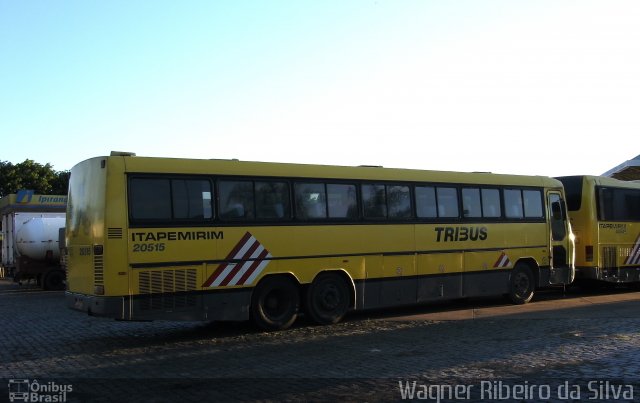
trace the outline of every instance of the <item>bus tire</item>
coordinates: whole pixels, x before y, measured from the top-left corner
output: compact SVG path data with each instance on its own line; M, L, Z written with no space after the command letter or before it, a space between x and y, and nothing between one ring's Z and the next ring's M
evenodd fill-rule
M348 310L350 305L350 295L349 288L343 277L336 273L322 273L317 276L309 287L306 294L306 312L313 321L322 325L333 324L337 323L344 317Z
M524 304L530 302L533 297L535 289L535 285L533 273L528 265L520 263L515 266L511 273L509 284L509 299L515 304Z
M300 302L298 286L289 278L285 276L268 276L258 283L252 294L251 303L251 317L254 324L264 330L283 330L289 328L296 320L298 313Z
M65 290L65 275L63 271L59 270L51 270L45 274L43 283L42 284L44 290Z

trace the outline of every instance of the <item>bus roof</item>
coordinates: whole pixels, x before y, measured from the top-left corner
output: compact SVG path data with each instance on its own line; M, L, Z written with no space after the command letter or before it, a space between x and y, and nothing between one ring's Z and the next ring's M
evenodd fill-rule
M372 180L389 181L459 183L496 185L542 186L549 187L562 187L561 182L551 177L498 174L408 169L400 168L387 168L371 166L344 166L242 161L237 160L164 158L156 157L144 157L124 155L96 157L91 159L109 159L124 158L125 172L138 173L212 174L218 175L305 178Z
M582 178L586 181L598 186L613 187L623 188L640 189L640 182L634 181L626 181L604 176L582 175L570 176L573 178ZM570 177L559 177L558 179L562 180L564 178L570 178Z

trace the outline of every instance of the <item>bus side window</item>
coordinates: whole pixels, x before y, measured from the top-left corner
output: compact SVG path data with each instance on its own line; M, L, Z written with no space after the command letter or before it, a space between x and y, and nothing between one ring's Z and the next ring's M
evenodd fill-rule
M385 187L384 185L368 184L364 184L361 186L362 194L362 198L364 217L367 218L387 218L387 211Z
M129 185L130 211L132 220L170 220L172 216L171 205L171 195L170 180L162 178L131 178Z
M481 207L480 194L480 190L477 188L462 188L463 210L463 216L466 218L478 218L482 216Z
M441 218L459 218L458 208L457 189L449 187L437 187L437 194L438 216Z
M285 182L255 182L255 189L256 213L258 219L277 219L290 218L289 185Z
M525 217L530 218L543 218L542 193L537 190L523 190L524 209L524 213Z
M415 186L415 198L417 217L420 218L437 218L437 207L436 202L435 187Z
M410 188L407 186L399 186L391 185L387 187L387 210L390 218L411 218L412 213L411 208Z
M220 204L219 209L220 217L224 219L254 219L254 206L253 181L227 181L221 180L219 183Z
M505 213L507 218L512 218L523 219L523 209L522 194L521 190L517 189L505 189L504 192L504 197Z
M501 217L500 197L500 193L498 189L482 189L482 201L483 217L488 218L497 218Z
M325 185L324 183L297 183L294 185L295 191L296 213L296 217L300 219L323 219L327 217L327 209Z
M178 219L208 219L212 218L211 192L211 185L208 180L192 179L173 179L171 185L172 189L173 207L173 218Z
M640 205L640 190L633 189L611 188L599 188L598 192L599 198L598 202L599 212L599 219L605 221L640 221L640 208L637 207Z
M327 184L328 214L329 218L357 218L358 216L356 186L352 184Z

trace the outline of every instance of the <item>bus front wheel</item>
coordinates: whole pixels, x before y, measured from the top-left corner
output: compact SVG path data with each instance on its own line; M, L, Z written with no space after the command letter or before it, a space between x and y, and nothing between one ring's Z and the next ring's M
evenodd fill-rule
M524 304L530 302L533 297L535 288L534 276L530 268L525 264L517 264L513 270L510 277L509 293L509 297L512 302L516 304Z
M254 290L251 301L251 316L254 323L259 327L265 330L281 330L286 329L294 323L297 317L300 303L299 292L297 285L292 280L285 276L271 276L264 279L258 284Z
M306 298L306 311L313 321L322 325L338 323L348 311L350 303L350 295L348 286L343 277L335 273L322 273L316 277L307 291Z

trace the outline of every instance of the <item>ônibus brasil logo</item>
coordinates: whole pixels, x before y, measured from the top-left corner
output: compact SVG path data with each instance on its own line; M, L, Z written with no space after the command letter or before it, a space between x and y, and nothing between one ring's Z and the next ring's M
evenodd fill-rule
M45 382L39 382L38 380L20 379L10 379L8 385L10 402L67 402L67 394L73 391L73 386L69 384L63 384L51 381Z

